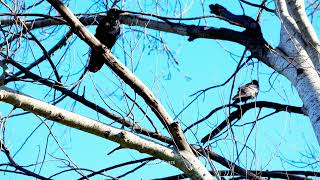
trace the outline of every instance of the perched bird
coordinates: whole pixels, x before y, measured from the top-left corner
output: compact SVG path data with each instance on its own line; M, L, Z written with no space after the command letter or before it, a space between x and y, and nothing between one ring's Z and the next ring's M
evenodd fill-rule
M102 19L98 25L96 29L96 32L95 37L110 50L114 45L120 32L120 22L119 20L120 10L113 8L107 12L107 16ZM96 72L100 70L104 63L104 58L101 52L99 52L95 49L91 49L88 66L88 70L91 72Z
M237 94L231 99L235 101L232 103L246 102L247 100L255 98L258 94L259 90L259 84L257 80L253 80L253 81L244 85L239 87L238 90Z

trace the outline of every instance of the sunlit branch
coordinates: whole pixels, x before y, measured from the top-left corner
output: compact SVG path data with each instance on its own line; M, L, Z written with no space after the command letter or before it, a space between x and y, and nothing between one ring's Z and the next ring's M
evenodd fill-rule
M91 109L96 111L113 120L129 128L134 130L136 132L159 140L163 142L172 143L171 139L156 132L153 132L148 130L141 127L136 124L134 124L127 120L108 111L104 108L88 100L84 97L77 94L63 87L57 83L52 82L37 75L31 72L13 60L7 59L7 62L18 68L22 73L26 74L26 77L30 78L35 81L43 84L51 88L58 90L63 94L81 103Z
M257 173L261 176L267 178L289 179L299 180L310 180L312 179L307 177L320 177L320 172L302 171L269 171L253 170L249 170L249 172ZM220 170L219 172L218 170L219 175L223 177L232 177L235 179L248 179L248 177L239 175L231 171ZM179 175L175 175L161 178L153 179L156 180L169 180L184 179L189 178L183 174L177 174Z
M161 103L149 88L139 79L125 66L99 41L88 31L85 27L74 15L61 1L57 0L47 0L63 17L68 23L75 34L76 34L92 48L104 54L102 54L105 59L105 64L127 84L138 94L142 97L166 129L170 132L172 137L176 143L183 145L179 150L188 152L193 153L189 146L187 142L185 141L184 134L179 134L179 136L184 138L177 138L171 134L176 134L170 127L173 122L172 118L166 110ZM204 174L202 174L203 176L210 177L210 175L205 168L201 168ZM182 132L181 130L178 132Z
M21 94L15 91L2 86L0 90L0 100L7 103L11 104L17 107L41 116L53 121L70 127L75 128L80 130L117 143L123 147L136 150L142 153L146 153L150 155L163 160L167 162L170 161L176 162L172 165L178 168L184 172L188 174L188 176L195 178L203 177L203 174L198 174L200 168L202 168L194 157L187 153L179 153L175 150L170 148L165 147L155 142L148 140L142 138L130 132L112 127L77 114L61 109L57 107L32 98ZM188 162L186 165L186 158Z
M103 108L87 100L82 96L80 96L58 85L40 77L34 74L22 67L14 61L10 60L7 61L11 63L24 73L30 78L40 82L49 87L55 88L65 94L79 102L94 110L122 124L130 128L130 127L134 127L133 129L137 132L154 138L166 143L173 145L173 143L171 139L156 133L151 132L142 128L139 126L134 125L122 118L110 113ZM210 158L228 168L232 168L236 172L242 175L246 175L246 170L240 167L228 160L221 156L217 154L211 154L210 152ZM205 153L202 155L204 155L208 152L202 152L200 148L196 150L201 152L199 153Z

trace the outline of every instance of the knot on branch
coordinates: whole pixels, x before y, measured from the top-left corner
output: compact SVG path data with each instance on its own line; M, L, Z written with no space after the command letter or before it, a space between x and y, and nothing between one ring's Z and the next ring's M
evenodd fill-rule
M258 22L254 19L248 16L244 15L236 15L232 13L222 6L218 4L210 4L209 7L212 13L216 15L221 19L226 21L231 24L240 27L245 28L245 29L241 34L240 36L239 36L241 40L239 42L243 45L249 50L250 50L253 57L260 59L259 58L266 52L270 49L270 45L266 42L261 31L261 28Z
M304 72L305 71L301 68L298 68L297 71L297 76L303 74Z

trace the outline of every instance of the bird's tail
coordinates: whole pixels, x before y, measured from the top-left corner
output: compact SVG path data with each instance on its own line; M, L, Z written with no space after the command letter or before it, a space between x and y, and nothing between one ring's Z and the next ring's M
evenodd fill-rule
M105 60L104 61L104 57L101 54L96 51L93 50L91 53L89 58L88 69L90 72L94 72L94 73L98 71L102 68L103 65Z

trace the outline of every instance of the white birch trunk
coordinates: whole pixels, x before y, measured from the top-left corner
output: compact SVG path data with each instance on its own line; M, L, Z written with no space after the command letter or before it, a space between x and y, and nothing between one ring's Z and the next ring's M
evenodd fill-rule
M281 20L281 37L279 45L275 51L269 51L261 60L281 74L288 78L295 87L304 105L306 111L309 117L319 144L320 144L320 79L317 70L319 59L315 59L316 55L314 55L317 49L313 48L313 56L310 55L305 48L310 48L309 46L301 45L305 38L316 38L312 41L315 43L318 41L317 38L312 32L314 31L312 26L308 26L311 35L301 36L307 31L300 32L298 25L289 13L287 5L284 0L276 0L278 15Z

